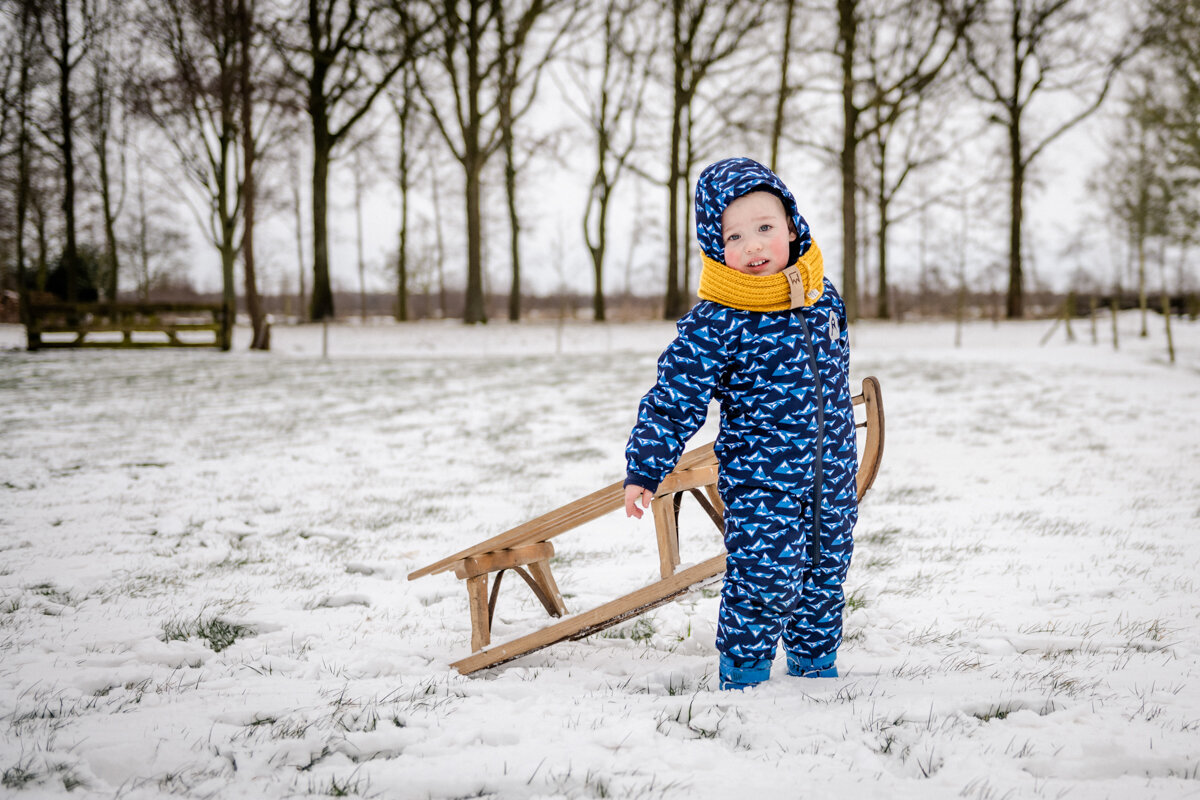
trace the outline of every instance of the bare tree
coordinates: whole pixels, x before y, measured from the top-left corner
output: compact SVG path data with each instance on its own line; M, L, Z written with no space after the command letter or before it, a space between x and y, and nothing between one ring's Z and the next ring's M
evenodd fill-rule
M978 0L966 0L957 7L947 0L838 0L838 36L837 51L841 66L842 136L839 158L842 188L843 244L843 270L842 293L850 320L859 318L857 262L857 228L858 148L880 125L891 124L915 102L948 63L975 12ZM892 26L890 36L881 35L880 26ZM859 66L868 60L876 69L865 71Z
M359 311L360 319L365 322L367 318L365 237L364 230L364 198L370 185L374 183L375 173L370 166L380 161L372 146L378 140L374 131L363 131L364 135L353 140L347 147L352 177L355 230L356 265L359 287Z
M1180 201L1172 218L1173 237L1177 245L1177 285L1180 292L1195 292L1195 266L1190 275L1188 254L1200 233L1200 0L1150 0L1148 37L1153 53L1161 65L1161 73L1168 79L1155 95L1164 117L1171 164L1175 166L1178 177L1176 181Z
M922 211L933 200L920 198L897 209L897 201L915 176L928 167L945 162L949 154L964 143L939 136L946 126L946 109L935 100L916 103L907 113L869 126L870 132L865 142L872 175L865 187L872 198L877 219L876 240L876 298L878 319L890 319L894 316L889 278L889 236L892 226Z
M77 186L75 140L76 108L72 82L73 74L86 56L92 42L96 17L95 3L88 0L44 0L35 4L41 44L54 68L58 83L58 129L53 139L59 152L64 194L63 206L66 242L63 260L66 276L66 294L69 301L77 300L80 263L77 236Z
M313 154L312 197L314 277L309 318L319 320L334 316L328 244L328 219L329 169L336 152L404 65L415 58L421 29L411 10L416 4L399 0L308 0L302 36L288 36L288 31L280 31L281 50L292 74L303 84L305 106L310 118Z
M301 185L303 181L300 152L300 148L296 147L291 151L292 155L291 160L294 166L289 172L289 178L288 182L291 199L291 209L295 225L296 250L298 283L297 296L297 316L303 317L307 297L306 284L306 272L303 221L303 207L301 193Z
M520 320L521 272L519 204L517 199L518 173L515 127L532 106L537 95L540 78L566 33L572 29L580 3L576 0L529 0L511 19L506 9L507 0L494 0L496 25L499 36L497 106L501 149L504 155L505 190L510 234L510 261L511 281L508 310L508 320L515 322ZM564 8L567 13L555 25L544 44L536 48L530 42L537 23Z
M418 85L434 123L463 172L467 235L467 272L464 320L468 325L487 321L484 305L482 248L483 234L483 174L491 158L502 149L505 156L506 207L510 230L510 257L513 279L510 294L509 317L519 318L520 270L520 228L516 197L517 171L514 127L531 106L537 92L539 77L570 25L557 24L544 45L534 54L528 50L537 23L560 9L574 6L565 0L529 0L512 16L501 0L468 0L464 3L436 3L439 12L429 69L419 71Z
M1150 237L1160 232L1160 222L1166 215L1161 189L1167 177L1165 173L1168 168L1163 145L1164 119L1153 98L1155 81L1147 69L1138 73L1134 79L1118 135L1114 136L1109 147L1110 158L1092 184L1108 202L1110 212L1123 223L1128 234L1130 249L1134 259L1139 308L1141 313L1140 336L1148 336L1147 316L1148 300L1146 277L1147 248Z
M8 39L9 67L6 71L4 106L4 125L6 136L0 138L0 143L9 141L8 131L12 129L12 153L16 160L16 173L14 207L14 228L17 289L20 297L21 314L25 315L27 308L26 294L28 287L25 229L31 202L31 179L32 141L31 99L37 80L36 69L42 52L37 45L37 28L34 3L30 0L23 0L12 12L12 33ZM43 252L41 277L43 287L45 258Z
M638 0L606 4L601 26L603 42L598 65L583 57L569 61L566 67L574 73L573 81L578 91L563 91L565 100L587 124L594 137L595 165L583 219L583 234L593 265L593 320L606 320L606 307L603 283L610 207L617 184L625 172L638 142L646 90L649 84L657 35L652 20L640 13ZM573 100L577 93L587 100L586 108Z
M18 30L10 25L13 21L6 15L0 17L0 186L5 188L8 181L7 162L16 154L18 147L11 141L18 116L16 112L19 101L16 90L19 84L21 53ZM20 238L15 229L9 237L9 197L0 195L0 289L8 288L12 281L10 248L16 248L16 239Z
M784 8L783 36L780 63L780 82L777 92L770 141L770 169L777 172L778 166L779 149L785 125L787 101L794 92L789 74L795 13L798 0L782 0Z
M238 80L243 168L242 200L243 232L241 247L243 259L243 280L245 301L252 328L251 350L268 350L270 346L268 325L258 290L254 240L258 195L256 175L259 140L256 129L255 109L257 105L255 76L261 65L257 62L256 55L266 49L255 42L257 30L255 0L237 0L235 15L238 47ZM282 84L277 79L273 85L277 90Z
M1160 101L1175 158L1195 175L1200 176L1200 0L1149 0L1146 38L1156 61L1162 65L1161 75L1165 83L1160 88Z
M497 69L497 36L494 31L495 5L487 0L468 0L465 16L457 4L447 2L439 19L430 66L437 65L446 85L439 87L433 83L433 69L419 71L419 88L438 130L463 170L467 244L467 268L464 322L468 324L486 322L482 280L482 176L484 168L499 145L498 125L487 127L487 119L496 112L496 99L484 97L484 83Z
M397 291L394 312L395 319L400 322L409 321L409 267L408 262L409 202L412 174L410 146L416 93L415 76L412 63L401 70L399 89L390 96L396 116L398 128L397 182L399 191L399 219L397 245L396 283Z
M103 284L104 294L112 302L118 296L121 248L117 238L117 221L124 203L126 158L129 145L129 110L131 103L126 87L132 82L135 57L130 53L131 43L123 34L127 29L127 3L122 0L96 0L96 17L90 61L91 85L83 115L82 129L90 146L96 167L94 182L98 191L105 243Z
M688 293L686 265L681 268L681 255L687 251L681 245L687 240L688 182L694 159L691 134L694 102L714 67L740 52L743 41L761 25L765 8L765 0L731 0L718 4L695 0L669 0L667 11L671 19L673 67L671 82L671 123L667 184L668 196L668 246L666 292L664 300L664 318L679 318L686 310Z
M440 279L441 309L445 314L445 287L442 266L441 217L441 208L437 190L436 169L432 164L437 157L434 139L439 135L424 108L417 84L416 64L410 63L403 69L393 90L389 94L396 118L398 132L397 185L400 200L397 234L396 279L397 294L394 314L396 321L408 321L411 317L410 305L414 279L423 275L427 277L436 272ZM427 262L428 256L415 264L410 262L410 226L413 216L412 194L415 181L425 174L429 175L432 198L432 221L437 227L436 264Z
M139 299L145 301L159 284L169 280L183 269L187 238L185 232L175 223L171 208L154 195L148 193L146 175L148 168L144 159L136 159L131 213L125 216L120 242L128 263L132 266L136 292Z
M1096 24L1095 17L1100 11L1094 3L1077 0L991 0L979 25L967 38L966 59L973 79L969 83L973 95L990 107L989 120L1005 129L1009 164L1009 275L1005 315L1012 320L1024 316L1024 272L1022 254L1023 214L1027 175L1033 162L1055 141L1098 109L1109 92L1115 75L1130 53L1128 46L1104 41L1105 26ZM1056 118L1053 110L1030 111L1038 98L1074 109Z
M164 59L160 73L150 73L142 86L139 109L166 134L188 179L199 190L205 209L193 208L202 228L220 254L224 305L231 316L236 308L234 264L240 246L239 227L243 198L243 177L238 157L238 51L240 40L234 0L161 0L146 18L150 39L157 44Z

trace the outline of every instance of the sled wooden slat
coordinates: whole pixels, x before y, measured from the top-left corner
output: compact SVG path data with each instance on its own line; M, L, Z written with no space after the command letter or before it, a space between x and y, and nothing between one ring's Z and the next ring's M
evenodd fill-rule
M540 541L545 541L623 507L624 503L623 481L614 483L482 542L408 574L409 580L454 569L457 562L463 559ZM712 471L705 476L715 482L715 457L711 442L685 454L675 469L661 485L656 495L682 490L684 483L691 483L690 479L679 475L697 466L703 467L712 466Z
M622 597L510 641L490 645L490 629L501 578L506 570L514 570L524 578L551 616L565 616L566 608L549 566L555 550L548 540L624 507L624 484L619 481L407 575L409 580L450 570L467 583L472 628L471 645L474 654L452 664L462 675L500 664L560 641L584 637L659 606L724 573L725 553L677 571L680 565L678 522L679 503L685 493L694 494L719 530L724 507L717 489L718 464L711 442L684 454L674 471L659 485L650 508L655 524L661 579ZM863 406L862 421L856 421L855 429L865 429L865 438L859 433L861 454L857 478L857 494L860 501L877 477L884 444L884 420L880 384L873 376L863 379L862 392L852 398L853 406ZM496 575L489 599L489 585L491 573Z
M690 590L695 584L722 574L725 568L725 555L721 554L633 592L530 634L490 647L451 664L463 675L506 662L564 640L582 638L659 606Z
M862 384L862 392L852 398L853 405L865 405L865 416L863 422L856 424L856 428L866 428L866 436L859 462L857 478L857 496L860 501L867 491L873 484L878 472L884 445L885 427L880 385L875 377L865 377Z
M554 554L553 546L548 542L542 542L519 548L506 549L464 559L455 568L456 575L461 579L520 566L551 558Z

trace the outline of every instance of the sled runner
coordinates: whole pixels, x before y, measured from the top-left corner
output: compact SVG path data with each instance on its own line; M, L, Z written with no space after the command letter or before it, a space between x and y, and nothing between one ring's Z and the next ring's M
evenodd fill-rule
M660 485L649 508L655 523L661 579L629 594L510 641L490 646L491 623L504 573L511 570L522 577L552 617L565 617L567 610L549 566L555 552L551 539L624 506L624 483L617 482L462 551L408 574L409 580L450 570L466 582L472 626L472 655L451 664L463 675L512 660L565 639L577 640L644 613L724 575L725 553L680 570L678 515L684 493L693 495L721 533L724 508L716 488L718 465L711 443L685 453L672 473ZM856 419L860 449L857 489L859 501L871 486L878 471L884 443L884 418L879 383L873 376L863 379L862 393L853 397L854 406L862 408L862 420Z

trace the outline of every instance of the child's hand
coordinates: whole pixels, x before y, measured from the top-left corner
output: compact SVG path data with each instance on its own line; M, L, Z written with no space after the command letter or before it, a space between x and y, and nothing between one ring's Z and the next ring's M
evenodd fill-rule
M653 492L633 484L625 486L625 508L627 517L634 517L640 519L643 515L643 508L648 508L653 498ZM642 503L641 508L638 507L637 502L640 497Z

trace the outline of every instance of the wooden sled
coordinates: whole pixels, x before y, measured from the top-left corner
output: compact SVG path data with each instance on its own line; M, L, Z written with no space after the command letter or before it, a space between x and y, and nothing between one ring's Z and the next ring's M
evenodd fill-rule
M472 626L472 655L451 664L463 675L515 659L560 641L580 639L662 605L702 584L715 581L725 572L725 553L678 571L680 565L678 523L679 505L685 493L693 495L721 532L724 508L716 488L718 465L711 443L686 452L673 472L660 484L651 504L658 545L661 579L622 597L510 641L490 646L491 623L504 573L511 570L522 577L552 617L564 617L568 611L549 567L555 551L550 539L625 506L623 482L617 482L462 551L408 574L409 580L450 570L466 582ZM860 501L876 479L884 443L884 419L879 382L868 376L852 403L863 408L861 420L856 419L856 428L861 430L857 493Z

